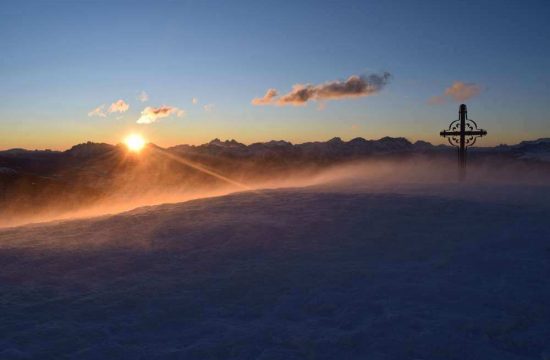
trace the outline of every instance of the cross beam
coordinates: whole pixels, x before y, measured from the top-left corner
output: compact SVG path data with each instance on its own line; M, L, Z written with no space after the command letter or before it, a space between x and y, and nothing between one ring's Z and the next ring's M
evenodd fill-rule
M449 131L445 130L440 132L440 135L444 137L451 136L461 136L459 135L468 136L482 136L487 135L487 131L483 130L471 131L466 131L462 133L459 131Z
M459 180L461 181L465 179L466 171L466 148L474 144L477 138L487 135L487 131L482 129L478 129L475 121L467 118L467 108L465 104L461 104L459 108L459 119L454 121L450 124L449 129L440 132L440 136L447 138L450 144L458 147Z

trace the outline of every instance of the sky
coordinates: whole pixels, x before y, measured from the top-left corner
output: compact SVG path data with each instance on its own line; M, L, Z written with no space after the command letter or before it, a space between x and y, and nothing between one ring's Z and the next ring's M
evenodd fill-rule
M235 139L244 143L282 139L294 142L323 141L338 136L345 140L360 136L370 140L390 136L444 143L438 133L457 117L459 103L467 103L470 117L489 133L477 145L488 146L550 136L550 119L547 113L550 95L550 4L547 0L405 1L236 1L45 1L3 1L0 10L0 149L19 147L34 149L63 149L86 141L118 143L129 133L139 133L159 146L206 143L214 138Z

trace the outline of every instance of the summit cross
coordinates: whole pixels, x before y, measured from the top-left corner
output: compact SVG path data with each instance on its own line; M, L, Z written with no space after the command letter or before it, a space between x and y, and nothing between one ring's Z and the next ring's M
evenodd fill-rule
M447 139L450 144L458 148L458 156L459 178L460 182L464 180L466 176L466 151L467 147L474 145L477 139L478 138L487 135L487 131L479 128L474 120L467 118L467 108L465 104L461 104L459 108L459 119L451 122L447 130L440 131L441 136Z

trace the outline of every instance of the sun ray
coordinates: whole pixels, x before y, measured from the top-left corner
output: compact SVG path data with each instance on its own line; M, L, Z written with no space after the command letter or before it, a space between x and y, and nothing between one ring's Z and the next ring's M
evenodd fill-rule
M252 190L254 189L247 185L234 180L227 177L211 170L198 163L175 155L165 150L158 148L153 148L161 154L166 156L180 163L200 171L214 177L231 184L243 189L248 190Z

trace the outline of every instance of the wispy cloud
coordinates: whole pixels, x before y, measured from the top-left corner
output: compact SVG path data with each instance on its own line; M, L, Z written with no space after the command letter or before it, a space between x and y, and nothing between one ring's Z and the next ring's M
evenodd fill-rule
M427 102L431 105L437 105L442 104L449 100L453 100L457 102L463 102L468 100L479 95L482 91L482 87L475 83L467 83L460 81L455 81L451 86L445 89L443 95L432 96Z
M203 106L204 111L209 112L213 110L214 108L214 104L207 104Z
M149 95L144 91L142 91L138 94L137 99L142 102L147 102L149 99Z
M428 104L431 105L438 105L442 104L446 102L446 98L443 96L439 95L437 96L433 96L428 99Z
M386 72L380 74L362 75L364 76L353 75L345 80L340 80L332 81L317 85L309 84L297 84L293 86L291 91L278 97L278 91L272 88L268 90L264 96L260 98L255 98L251 101L253 105L268 105L287 106L285 105L299 106L306 105L308 101L313 100L319 101L363 97L373 95L381 91L389 81L391 77L390 73Z
M121 99L111 104L108 110L109 113L117 112L121 113L125 112L129 109L129 105L123 100Z
M198 98L194 97L192 99L192 104L194 105L198 104L199 101Z
M171 115L175 115L179 117L183 117L185 115L185 111L176 107L164 105L159 107L147 107L141 112L141 116L137 121L138 124L150 124L155 122L159 119L167 117Z
M106 117L105 110L104 112L105 106L103 103L102 105L101 105L89 112L88 111L88 116L91 117Z
M104 104L101 105L89 112L88 111L88 116L91 117L106 117L107 115L108 114L117 112L120 113L126 112L129 108L129 105L123 100L121 99L113 103L106 110L106 105Z
M260 98L255 98L252 100L252 104L255 105L268 105L272 104L278 94L277 90L273 88L269 88L266 92L264 96Z

